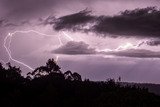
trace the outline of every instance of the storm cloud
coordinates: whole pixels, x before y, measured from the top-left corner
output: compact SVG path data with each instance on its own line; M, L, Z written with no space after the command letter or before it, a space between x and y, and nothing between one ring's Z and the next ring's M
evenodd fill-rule
M157 40L151 40L146 42L147 45L152 46L159 46L160 44L160 40L159 39Z
M90 15L91 11L90 11L86 9L82 11L80 11L80 12L65 16L58 18L55 22L54 29L57 30L71 30L75 31L80 30L84 30L84 28L82 28L88 24L86 23L93 23L95 19L95 16Z
M134 10L127 10L122 12L118 15L110 16L97 16L91 15L91 12L84 10L77 13L61 17L55 22L54 27L55 30L63 30L82 31L82 30L86 31L85 27L89 27L87 31L96 32L94 33L102 34L99 36L109 36L105 34L112 34L111 37L113 36L116 37L120 36L121 37L134 37L138 38L151 37L159 37L160 33L160 10L155 7L149 7L145 8L138 8ZM93 26L88 26L88 24L89 23Z
M99 33L106 34L104 33L109 33L117 35L121 35L121 36L125 35L125 37L131 37L129 36L140 37L159 37L160 31L160 11L158 10L154 7L147 7L147 8L131 10L127 10L123 12L119 15L111 17L105 16L101 16L99 19L98 24L94 26L93 30L94 30Z
M81 41L82 42L70 41L68 42L64 45L60 47L59 48L52 51L52 53L61 54L76 55L80 54L81 55L86 54L84 55L89 54L95 54L96 52L94 48L89 48L91 47L87 44Z

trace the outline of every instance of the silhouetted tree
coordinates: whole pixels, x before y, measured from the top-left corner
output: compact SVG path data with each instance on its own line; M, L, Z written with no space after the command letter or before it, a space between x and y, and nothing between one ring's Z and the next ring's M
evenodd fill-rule
M4 68L0 62L0 80L4 80L2 81L7 80L8 81L9 80L13 82L14 81L23 81L24 79L25 78L21 75L21 71L19 67L18 69L16 66L11 66L11 64L9 63L5 64L7 65L7 68Z
M75 72L73 73L69 70L65 72L64 75L65 79L73 81L82 81L81 75L79 75L79 74Z
M3 70L4 69L1 63L0 64L0 70Z
M68 80L73 80L72 74L73 73L69 70L65 72L64 75L65 79Z
M51 73L62 73L60 70L60 68L54 60L55 59L49 59L46 64L45 66L41 66L37 68L32 72L30 72L27 74L27 78L31 78L32 77L37 78L45 75L49 75Z
M79 73L74 72L72 75L73 79L76 81L82 81L81 75L77 74Z

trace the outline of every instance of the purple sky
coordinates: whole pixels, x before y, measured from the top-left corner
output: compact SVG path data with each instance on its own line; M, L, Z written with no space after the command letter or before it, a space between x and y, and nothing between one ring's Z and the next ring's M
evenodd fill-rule
M62 68L63 71L69 70L80 73L83 78L88 78L92 80L105 80L108 78L113 78L117 79L120 75L123 81L131 82L160 83L160 67L159 69L160 61L159 62L160 54L160 20L159 22L160 14L160 2L157 0L106 0L38 0L0 0L0 59L7 62L9 56L3 46L4 40L8 33L12 33L16 31L26 31L33 30L39 32L39 33L34 32L24 33L23 32L14 34L12 40L10 48L13 58L26 64L34 68L41 65L44 65L48 58L55 58L59 55L58 63ZM20 66L24 75L30 70L21 64L11 61L12 65ZM9 43L9 39L7 39L6 43ZM156 7L154 8L146 8L148 7ZM41 33L46 34L46 35L39 34Z

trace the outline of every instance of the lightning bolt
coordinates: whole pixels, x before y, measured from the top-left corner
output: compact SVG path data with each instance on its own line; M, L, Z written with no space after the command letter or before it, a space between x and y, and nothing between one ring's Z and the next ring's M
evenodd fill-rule
M74 39L63 31L62 32L70 41L74 41Z
M135 45L131 43L127 42L126 44L118 46L117 48L113 49L109 49L109 48L101 50L97 49L95 50L98 52L102 52L103 51L107 52L112 51L120 51L130 49L136 49L141 46L145 44L146 44L146 40L144 41L140 41ZM66 33L62 31L62 32L70 41L74 41L74 39Z
M4 41L4 45L3 45L6 50L6 52L7 52L9 57L8 62L11 60L13 60L15 62L23 65L31 70L35 70L33 68L26 64L22 62L17 60L12 57L10 48L11 42L12 34L9 33L5 38ZM9 39L10 37L9 42L9 46L7 47L6 45L8 37Z
M109 52L113 51L111 52L116 51L121 51L129 49L136 49L146 43L146 41L140 41L138 44L134 45L131 43L129 43L129 42L124 45L121 45L114 49L109 49L109 48L101 50L98 49L95 51L100 52Z
M53 36L55 35L50 35L38 32L38 31L33 30L29 30L27 31L16 31L12 33L8 33L8 35L4 38L4 42L3 45L7 53L9 58L8 57L8 62L11 61L13 61L24 66L33 71L34 69L30 66L21 61L17 60L12 57L12 53L10 49L11 47L12 38L16 35L14 34L21 33L30 33L32 32L38 34L42 36L46 36L51 37L49 36ZM96 49L97 52L103 52L101 51L105 52L116 51L120 51L130 49L135 49L146 43L146 41L140 41L138 44L134 45L131 43L129 43L129 42L124 45L121 45L114 49L110 49L106 48L108 49L104 49L102 50ZM61 33L70 41L74 41L74 39L73 38L63 31ZM63 43L61 39L61 35L59 34L58 36L59 46L62 46L63 44ZM58 61L59 57L57 54L56 58L56 62ZM0 60L2 63L6 63L5 61L1 60Z
M16 31L12 33L8 33L8 35L4 38L4 42L3 45L9 57L8 62L11 61L13 61L24 66L33 71L34 69L30 66L26 64L25 63L20 61L13 58L12 55L10 48L11 46L12 38L13 38L15 34L20 33L32 33L30 32L36 33L42 36L48 36L49 37L54 35L50 35L38 32L38 31L33 30L29 30L27 31ZM61 32L71 41L73 41L73 38L69 36L69 35L64 32ZM62 46L63 45L62 41L60 37L60 34L58 37L59 42L59 46ZM59 57L58 55L56 58L56 61L58 61ZM0 61L3 63L7 63L5 61L1 60ZM8 43L7 41L8 39Z
M66 33L63 31L62 30L62 34L70 41L74 41L74 39ZM62 41L60 37L62 35L59 35L58 38L60 44L59 47L63 45ZM56 59L57 62L59 60L59 56L57 56Z

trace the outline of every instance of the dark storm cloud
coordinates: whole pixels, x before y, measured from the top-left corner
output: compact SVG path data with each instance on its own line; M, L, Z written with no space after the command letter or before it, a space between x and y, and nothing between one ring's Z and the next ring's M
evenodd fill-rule
M87 26L87 23L94 24L94 25L89 27L88 31L91 31L96 33L103 34L100 36L107 36L108 33L115 35L122 37L159 37L160 33L160 10L155 7L146 7L148 8L144 8L140 9L138 8L134 10L127 10L120 13L120 15L110 16L94 16L90 14L91 13L85 10L74 14L73 14L61 17L56 21L54 26L55 30L65 30L63 29L75 31L80 30L86 30L84 26Z
M160 58L160 52L156 52L148 50L142 49L130 49L126 50L119 51L107 52L102 53L104 54L111 55L125 57L130 57L145 58Z
M83 27L84 26L88 23L93 23L95 19L95 17L91 15L90 16L91 11L89 11L86 9L77 13L61 17L56 20L54 27L55 30L71 30L75 31L80 30L84 30Z
M160 44L160 40L149 40L151 41L147 41L146 44L150 46L159 46Z
M59 48L52 51L52 53L63 54L73 55L84 54L95 54L96 52L94 48L90 48L89 45L83 42L69 41L71 42L68 42L64 45L60 47Z
M158 10L154 7L146 7L148 8L139 9L131 10L133 11L127 10L120 13L122 14L115 16L111 17L105 16L101 16L99 19L98 24L94 26L93 30L94 30L99 33L106 34L104 33L109 33L123 36L124 34L126 38L134 35L134 37L142 37L140 36L149 37L159 37L160 33L160 11Z
M137 47L140 47L144 45L153 46L159 46L160 44L160 39L150 39L152 40L143 41L138 44Z

